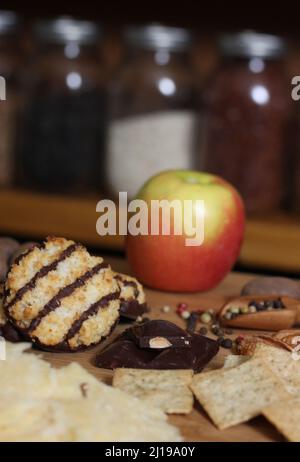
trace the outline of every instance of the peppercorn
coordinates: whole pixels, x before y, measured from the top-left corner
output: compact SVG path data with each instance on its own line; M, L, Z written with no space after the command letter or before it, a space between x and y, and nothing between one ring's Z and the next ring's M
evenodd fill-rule
M221 345L223 348L230 349L232 348L233 344L232 340L228 338L223 338L222 343L221 341Z
M177 306L176 312L180 317L181 315L184 311L187 311L188 307L189 306L185 303L179 303Z
M250 304L248 308L250 314L251 313L256 313L257 311L256 305L255 307L252 303L251 306Z
M224 334L223 330L217 325L213 325L211 329L212 333L217 336L220 337Z
M247 314L249 311L249 307L247 306L242 306L240 310L242 314Z
M162 307L161 311L165 313L169 313L171 310L170 306L166 305Z
M204 324L210 324L212 321L212 317L210 313L206 312L204 312L200 317L200 321Z
M259 302L261 303L258 303L256 307L258 312L263 311L266 309L264 302Z
M198 314L196 312L192 312L188 320L187 329L187 330L189 333L193 333L195 330L198 318Z
M201 327L199 331L200 334L203 335L207 335L208 331L207 328L203 327Z
M231 307L230 310L231 313L235 314L239 314L240 312L240 308L238 307Z
M184 310L180 315L182 318L186 320L190 318L191 314L188 310Z

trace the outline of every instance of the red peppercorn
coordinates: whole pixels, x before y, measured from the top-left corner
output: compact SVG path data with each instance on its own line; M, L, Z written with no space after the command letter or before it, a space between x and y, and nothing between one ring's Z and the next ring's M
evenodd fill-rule
M177 306L176 312L179 316L180 315L185 311L187 311L188 307L189 306L185 303L179 303Z

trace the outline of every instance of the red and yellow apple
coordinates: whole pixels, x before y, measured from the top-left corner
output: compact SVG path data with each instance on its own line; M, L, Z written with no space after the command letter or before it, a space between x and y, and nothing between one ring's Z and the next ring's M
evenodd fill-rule
M195 202L199 200L204 201L204 240L201 245L193 246L186 246L186 234L174 235L171 231L170 235L162 235L161 231L158 235L127 235L126 248L129 262L137 278L150 287L167 291L179 291L188 292L209 290L218 284L229 272L237 260L244 234L245 219L243 202L238 193L232 185L219 177L206 173L184 170L165 171L151 178L138 193L137 198L145 201L151 211L151 201L164 199L170 201L179 200L183 203L187 200ZM194 207L192 213L199 213L198 207ZM149 221L151 216L149 211Z

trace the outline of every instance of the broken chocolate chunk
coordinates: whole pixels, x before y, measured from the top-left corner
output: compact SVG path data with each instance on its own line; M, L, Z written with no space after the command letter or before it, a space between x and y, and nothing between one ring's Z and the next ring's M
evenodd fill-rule
M109 345L101 352L97 355L96 360L96 366L102 368L109 369L122 368L139 368L143 369L146 368L146 364L154 358L157 354L155 350L151 350L141 349L136 346L133 341L127 340L117 340Z
M187 332L175 324L165 320L151 320L147 322L133 326L126 331L127 337L133 341L139 348L153 348L157 349L172 348L188 348L191 344L191 337Z
M211 339L198 334L193 334L191 340L191 348L178 348L165 350L156 356L157 357L147 364L147 368L154 369L192 369L196 372L200 372L218 352L219 346L217 342Z
M157 370L170 369L192 369L196 372L200 372L218 352L219 346L217 342L202 335L196 334L189 335L183 330L177 326L166 321L150 321L139 326L133 326L122 333L116 340L96 356L96 364L98 367L111 369L122 368L159 369ZM175 334L180 334L189 341L189 345L185 345L182 347L173 346L164 348L153 348L140 345L149 345L151 340L148 340L146 334L153 333L153 325L150 323L154 323L156 337L150 337L153 339L163 338L171 342L170 333ZM167 332L170 337L165 337ZM161 331L158 330L161 325ZM144 327L147 329L140 329Z

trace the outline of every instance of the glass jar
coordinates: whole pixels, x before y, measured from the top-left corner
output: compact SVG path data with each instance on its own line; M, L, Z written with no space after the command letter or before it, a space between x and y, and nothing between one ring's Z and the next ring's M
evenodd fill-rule
M284 194L284 174L288 124L290 119L291 107L290 84L286 81L282 63L286 50L285 42L280 37L250 32L222 36L220 46L222 57L220 65L214 73L204 91L203 100L205 119L205 130L202 138L204 142L199 149L200 167L219 175L235 185L243 197L248 211L257 212L280 208Z
M0 111L0 187L10 186L13 182L16 144L15 144L17 124L21 101L20 85L18 79L22 58L19 43L19 19L15 13L8 11L0 11L0 74L1 78Z
M33 83L25 110L21 157L21 182L26 186L54 192L84 192L96 190L100 183L100 173L103 162L106 110L101 64L99 62L99 27L93 22L76 20L71 18L59 18L54 20L37 22L34 32L38 43L38 52L32 70Z
M126 191L129 197L133 197L148 178L162 170L176 168L191 168L193 164L195 127L196 121L194 85L188 52L191 42L191 36L187 30L153 25L141 27L130 27L124 32L128 51L126 60L109 91L109 104L110 116L107 145L106 176L109 191L115 196L121 191Z

